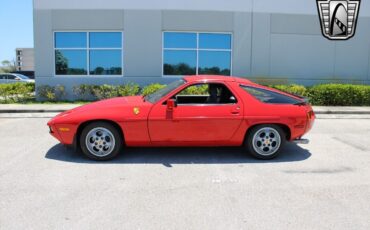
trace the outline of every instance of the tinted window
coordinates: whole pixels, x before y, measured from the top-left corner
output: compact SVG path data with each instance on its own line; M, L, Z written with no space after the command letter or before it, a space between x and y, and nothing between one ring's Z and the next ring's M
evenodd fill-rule
M122 64L122 58L121 51L117 50L91 50L90 53L90 74L93 75L121 75L122 73L121 62Z
M85 32L56 32L55 35L55 47L58 48L86 48L87 46L87 33Z
M0 75L0 80L5 80L6 78L6 76L4 75Z
M199 66L198 73L200 74L204 74L225 75L230 75L231 64L230 59L231 61L231 52L217 51L199 51Z
M123 51L122 36L122 32L55 32L55 57L56 75L122 75L123 69L122 57Z
M186 50L182 51L174 50L167 50L165 51L164 52L164 74L167 75L195 75L196 73L196 51L190 51Z
M119 32L93 32L89 34L89 42L90 48L121 48L122 46L122 34Z
M185 83L186 82L182 79L175 81L171 83L165 87L157 91L152 94L146 96L145 99L147 101L154 103L158 101L162 98L167 95L171 92Z
M259 88L252 87L248 86L241 86L243 89L260 101L265 103L278 104L293 104L300 103L301 101L285 95L271 91Z
M83 75L87 74L87 54L86 50L56 50L55 52L56 66L56 74L61 75Z
M202 49L231 49L231 35L229 34L220 34L204 33L200 33L199 36L199 48Z
M16 76L22 79L28 79L30 78L26 76L21 74L13 74Z
M197 84L193 85L187 87L176 95L174 97L179 105L184 104L233 104L237 102L236 99L232 93L225 85L216 83L205 83L201 84Z
M196 33L183 33L171 32L168 32L164 33L164 48L193 48L193 49L197 48L197 37Z
M16 77L13 75L7 75L8 80L14 80Z
M213 33L193 33L171 32L164 32L163 57L163 75L188 75L203 74L226 75L231 75L231 34Z

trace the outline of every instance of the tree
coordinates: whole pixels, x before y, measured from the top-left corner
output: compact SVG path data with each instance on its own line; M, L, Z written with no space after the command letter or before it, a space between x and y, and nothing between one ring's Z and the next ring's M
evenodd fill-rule
M57 49L55 53L56 57L56 73L59 74L67 74L68 70L68 59L62 55L64 54L58 50Z
M1 72L4 73L12 72L16 71L16 69L14 61L10 62L12 61L6 60L4 60L1 62L2 66L1 68L0 66L0 74Z
M11 62L8 60L4 60L1 62L2 66L6 67L11 65Z

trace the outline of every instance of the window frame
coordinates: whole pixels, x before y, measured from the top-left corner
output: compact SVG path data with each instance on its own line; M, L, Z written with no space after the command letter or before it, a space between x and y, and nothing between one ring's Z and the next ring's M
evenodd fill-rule
M201 51L205 51L226 52L230 52L230 76L233 76L233 43L234 45L233 38L233 33L231 32L218 32L198 31L162 31L162 66L161 64L162 77L171 78L177 78L182 76L184 75L165 75L164 72L164 52L165 50L180 51L195 51L196 53L196 71L195 75L198 75L199 63L199 52ZM165 33L187 33L196 34L196 48L165 48L164 40ZM223 34L230 35L230 39L231 43L230 45L230 49L207 49L199 48L199 34Z
M124 75L125 68L124 67L124 31L120 30L54 30L53 33L53 68L54 76L61 77L94 77L92 78L99 77L123 77ZM105 75L107 74L99 75L94 75L90 74L90 50L117 50L121 51L121 61L122 73L117 75ZM87 74L57 74L56 71L56 56L55 54L56 50L77 50L75 51L81 50L86 51L87 57L86 59L87 63L86 68L87 66ZM109 32L116 33L121 33L121 43L122 47L120 48L90 48L90 33L111 33ZM86 39L86 47L84 48L78 47L80 48L56 48L56 33L85 33L87 34Z
M237 105L239 101L238 98L231 88L226 84L223 82L215 82L211 81L209 82L196 82L185 85L182 89L171 95L169 98L175 97L180 93L188 88L193 86L200 85L209 84L207 85L214 84L218 84L222 85L228 89L232 94L235 99L235 103L202 103L196 104L198 103L181 104L177 104L177 106L185 107L186 106L199 106L203 107L208 106L233 106ZM166 105L166 99L162 104L162 105ZM202 96L200 95L194 95L195 96ZM192 96L192 95L188 95L188 96Z

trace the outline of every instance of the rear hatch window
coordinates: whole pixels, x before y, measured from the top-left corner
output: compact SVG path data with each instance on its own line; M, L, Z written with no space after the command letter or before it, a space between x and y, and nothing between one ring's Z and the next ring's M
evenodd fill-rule
M254 87L241 85L241 89L242 88L248 93L260 101L264 103L275 104L294 104L296 105L304 103L304 101L296 99L292 97L275 92L268 90Z

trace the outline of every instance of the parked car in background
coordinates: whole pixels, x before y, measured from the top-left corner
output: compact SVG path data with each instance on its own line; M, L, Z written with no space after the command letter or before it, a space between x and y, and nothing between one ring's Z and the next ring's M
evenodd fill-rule
M7 73L5 74L0 74L0 83L14 83L19 82L30 83L34 83L35 81L24 75L20 74Z

